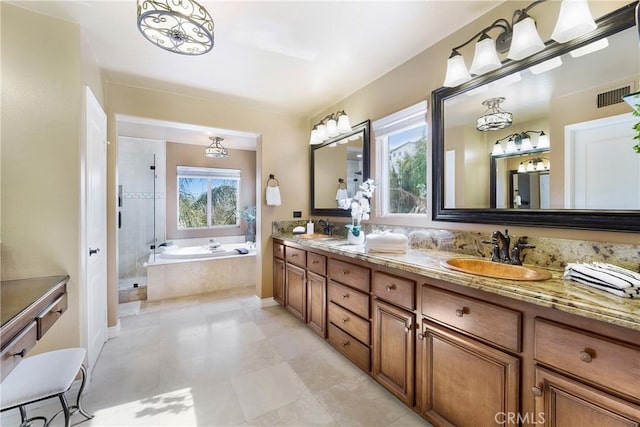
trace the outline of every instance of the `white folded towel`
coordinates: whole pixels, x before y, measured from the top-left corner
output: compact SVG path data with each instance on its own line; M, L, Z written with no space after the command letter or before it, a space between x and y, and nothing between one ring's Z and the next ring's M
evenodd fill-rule
M611 264L594 262L596 263L569 263L565 269L564 278L570 280L598 289L603 290L621 297L632 298L640 298L640 274Z
M339 207L346 210L350 208L350 202L351 202L348 195L348 191L345 189L339 188L336 193L336 199L338 206Z
M280 206L281 204L281 198L280 193L279 186L272 187L267 185L266 190L266 204L272 206Z
M408 242L408 238L403 234L386 232L384 233L375 233L366 235L365 242L365 251L368 252L393 253L406 253Z

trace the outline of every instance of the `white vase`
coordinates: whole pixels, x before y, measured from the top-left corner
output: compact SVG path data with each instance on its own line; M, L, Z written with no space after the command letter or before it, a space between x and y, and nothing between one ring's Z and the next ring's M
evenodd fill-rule
M351 229L349 229L347 234L347 238L349 243L355 245L360 245L364 244L365 239L365 235L363 230L360 230L360 232L358 236L356 236L353 234Z

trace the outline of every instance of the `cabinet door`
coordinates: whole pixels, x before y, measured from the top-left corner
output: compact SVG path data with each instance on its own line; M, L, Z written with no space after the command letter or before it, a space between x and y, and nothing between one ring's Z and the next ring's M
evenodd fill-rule
M274 300L280 304L285 306L285 262L281 259L274 258L273 271L273 290Z
M286 281L285 285L286 299L286 307L295 317L304 322L306 321L306 271L302 268L286 263Z
M508 416L517 417L519 406L519 359L460 334L429 322L423 322L423 332L418 336L422 343L421 413L435 425L466 427L494 426L498 424L510 425Z
M317 274L307 272L307 324L311 329L323 338L326 338L326 320L327 300L326 296L327 284L326 278Z
M574 426L627 427L640 425L640 406L631 403L590 387L586 385L540 367L536 367L536 386L532 391L535 397L535 413L539 423L548 426Z
M415 336L414 332L415 318L414 314L398 308L374 298L373 310L373 377L409 406L413 406L414 400L414 384Z

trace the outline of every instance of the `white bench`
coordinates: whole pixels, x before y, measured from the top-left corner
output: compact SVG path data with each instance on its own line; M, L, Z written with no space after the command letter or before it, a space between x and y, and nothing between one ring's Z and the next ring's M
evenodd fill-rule
M86 369L83 364L86 352L84 348L69 348L40 354L26 358L19 363L0 384L0 412L12 409L18 408L21 416L21 427L31 426L32 422L38 420L43 422L45 427L49 425L60 413L64 414L66 427L70 427L70 416L78 412L88 420L94 417L89 414L81 407L81 399L86 383ZM48 420L44 417L27 418L25 405L54 397L58 397L62 406L61 410ZM65 394L70 388L79 370L81 372L82 380L75 405L69 406L66 399Z

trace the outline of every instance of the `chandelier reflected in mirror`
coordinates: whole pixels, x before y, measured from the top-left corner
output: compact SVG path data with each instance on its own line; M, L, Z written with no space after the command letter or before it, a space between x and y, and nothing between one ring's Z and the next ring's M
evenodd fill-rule
M513 121L513 115L512 113L501 110L499 106L506 99L503 97L497 97L495 98L491 98L484 101L481 104L488 108L481 117L477 118L476 127L478 131L494 131L510 127Z
M228 156L228 150L222 146L220 142L225 139L220 137L208 137L212 142L205 150L206 157L219 158L224 158Z
M214 24L210 15L202 5L192 0L137 0L137 25L142 35L155 45L171 52L187 55L201 55L210 51L214 44Z

